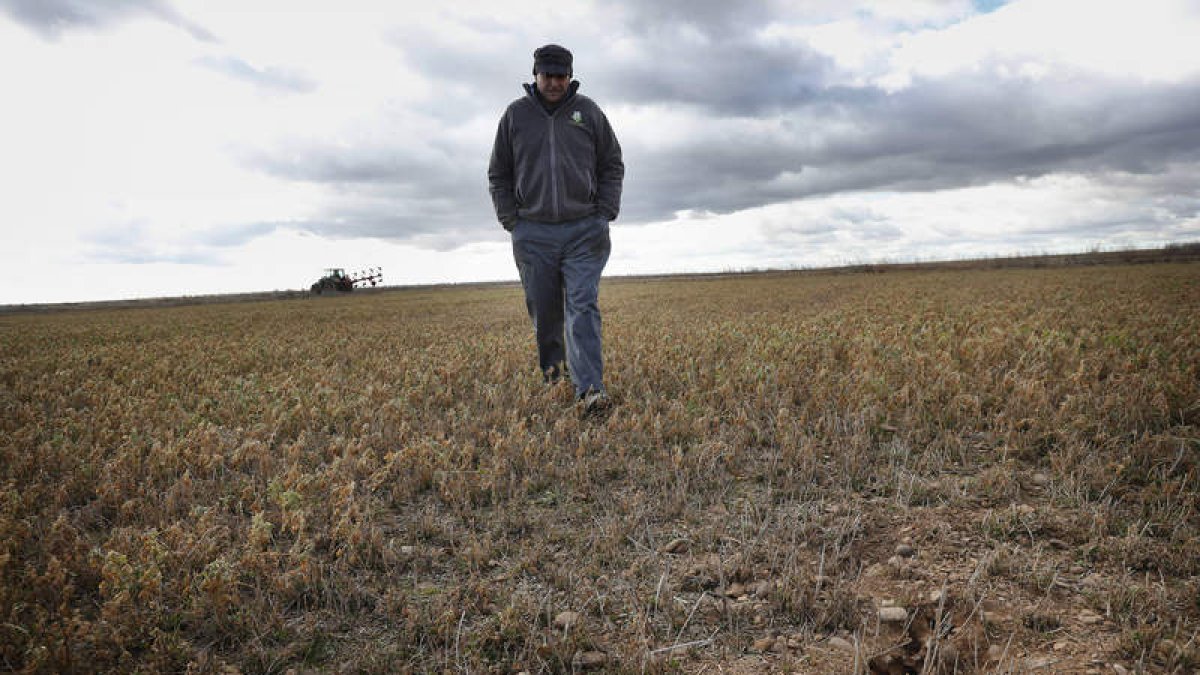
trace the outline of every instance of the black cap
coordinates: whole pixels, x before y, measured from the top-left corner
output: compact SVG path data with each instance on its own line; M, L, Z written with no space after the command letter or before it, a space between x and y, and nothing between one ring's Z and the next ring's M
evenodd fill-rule
M573 76L572 66L573 62L573 57L570 51L556 44L549 44L535 50L533 73L536 77L539 72L549 74Z

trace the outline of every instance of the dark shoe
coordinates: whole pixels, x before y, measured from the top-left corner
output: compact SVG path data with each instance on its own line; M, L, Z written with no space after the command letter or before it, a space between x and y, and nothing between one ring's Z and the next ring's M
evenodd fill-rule
M586 393L580 400L579 403L581 410L581 415L585 418L594 418L603 416L609 413L613 406L611 398L604 392L593 392Z

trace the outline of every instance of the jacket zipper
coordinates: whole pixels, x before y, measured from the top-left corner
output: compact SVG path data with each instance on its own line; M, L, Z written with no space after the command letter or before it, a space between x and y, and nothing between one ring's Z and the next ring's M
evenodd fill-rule
M548 117L550 143L549 154L551 188L552 204L555 220L561 219L561 210L556 167L557 163L556 150L555 117L557 111Z

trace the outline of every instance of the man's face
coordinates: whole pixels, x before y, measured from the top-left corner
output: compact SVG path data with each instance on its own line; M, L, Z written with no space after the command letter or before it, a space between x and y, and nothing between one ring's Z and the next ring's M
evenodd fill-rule
M547 101L552 104L558 103L565 95L570 81L570 77L566 75L547 74L539 71L536 75L536 85L538 90Z

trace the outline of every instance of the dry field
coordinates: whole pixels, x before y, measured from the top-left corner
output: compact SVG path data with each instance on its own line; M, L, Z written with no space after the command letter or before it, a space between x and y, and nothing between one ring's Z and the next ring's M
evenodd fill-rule
M1200 263L1076 268L781 274L606 282L602 289L609 385L618 407L604 420L579 419L566 386L542 386L518 288L508 286L402 291L323 299L0 316L0 671L35 672L701 672L1197 672L1200 660Z

